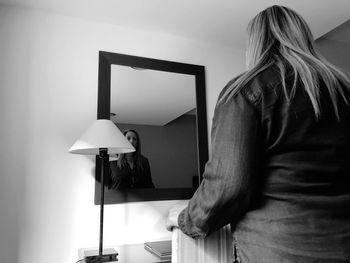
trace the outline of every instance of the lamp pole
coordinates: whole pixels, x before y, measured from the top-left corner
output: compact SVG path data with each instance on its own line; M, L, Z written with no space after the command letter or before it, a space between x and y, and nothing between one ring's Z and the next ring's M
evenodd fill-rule
M101 167L101 180L100 207L100 230L99 249L99 255L102 256L103 252L103 234L104 208L104 185L105 169L106 161L108 157L107 149L105 148L100 148L99 151L99 155L102 160Z

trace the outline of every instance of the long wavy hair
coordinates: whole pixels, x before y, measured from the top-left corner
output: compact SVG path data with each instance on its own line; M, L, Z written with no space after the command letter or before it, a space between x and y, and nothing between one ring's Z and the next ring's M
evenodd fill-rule
M237 93L253 78L258 74L273 65L277 66L280 72L280 77L282 81L283 93L289 103L294 96L297 88L297 82L300 81L312 104L317 120L320 116L320 79L324 82L328 90L333 106L336 117L339 119L337 103L339 95L348 103L344 94L344 88L350 88L350 80L346 75L325 59L316 51L313 37L311 31L303 18L290 8L274 5L263 10L251 20L247 28L248 34L248 38L246 54L246 64L247 70L235 80L231 86L223 95L221 100L226 100ZM292 88L288 90L286 84L286 75L287 69L291 69L294 73L294 79Z
M132 152L132 158L136 169L142 171L143 169L141 159L141 143L139 133L132 129L128 129L123 131L123 134L125 137L128 132L132 132L136 135L137 143L136 147L135 148L135 152ZM125 167L127 165L126 154L120 154L120 155L117 161L117 164L119 168Z

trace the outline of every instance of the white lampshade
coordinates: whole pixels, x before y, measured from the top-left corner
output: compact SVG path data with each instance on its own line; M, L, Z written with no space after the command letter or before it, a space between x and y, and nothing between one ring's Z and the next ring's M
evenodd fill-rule
M100 119L95 121L77 141L73 145L69 150L70 153L76 154L95 155L99 155L99 148L105 148L108 150L108 154L122 153L126 153L135 151L134 147L130 143L122 133L116 126L113 122L107 119Z

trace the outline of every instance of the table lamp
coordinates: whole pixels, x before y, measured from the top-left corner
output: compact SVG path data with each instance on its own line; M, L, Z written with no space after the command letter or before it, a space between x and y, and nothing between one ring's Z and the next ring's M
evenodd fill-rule
M134 147L129 142L126 138L113 122L107 119L100 119L95 121L73 145L69 150L70 153L88 155L97 155L97 158L101 158L101 187L100 220L99 254L85 257L85 263L117 261L117 253L112 252L103 255L103 222L104 200L104 185L105 169L106 165L109 160L109 154L126 153L135 151Z

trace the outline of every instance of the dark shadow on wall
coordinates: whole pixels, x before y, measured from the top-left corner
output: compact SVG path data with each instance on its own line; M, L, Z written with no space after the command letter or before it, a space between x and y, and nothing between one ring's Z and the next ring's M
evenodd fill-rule
M338 67L350 77L350 20L348 20L342 24L319 38L316 41L316 46L318 51L328 60L333 64Z

